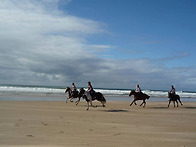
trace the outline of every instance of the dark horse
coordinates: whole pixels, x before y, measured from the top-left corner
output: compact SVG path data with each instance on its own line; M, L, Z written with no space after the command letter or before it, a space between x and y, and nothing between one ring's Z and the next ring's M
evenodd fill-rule
M182 106L183 105L180 99L180 96L176 94L171 94L169 91L168 94L169 101L168 108L170 105L171 101L173 101L174 105L175 108L175 101L177 104L177 108L178 106L178 100Z
M77 98L79 99L76 101L76 105L79 103L80 99L82 96L83 95L80 95L78 91L72 92L70 88L71 87L66 87L65 93L68 93L68 98L66 100L66 104L69 98L71 102L73 102L72 99Z
M146 103L145 100L150 98L151 97L147 95L147 94L135 92L134 90L131 90L130 94L129 95L129 96L134 95L134 100L130 103L130 107L133 103L136 105L136 101L139 100L143 100L143 103L140 103L142 104L139 106L143 106L141 105L144 104L143 108L144 106L145 108Z
M86 91L82 88L81 87L79 94L79 95L83 95L81 96L86 100L87 104L87 110L89 110L89 101L92 107L97 107L92 105L92 101L96 100L101 102L103 107L105 107L106 100L103 95L103 94L99 92L95 92L92 97L90 94L91 93Z

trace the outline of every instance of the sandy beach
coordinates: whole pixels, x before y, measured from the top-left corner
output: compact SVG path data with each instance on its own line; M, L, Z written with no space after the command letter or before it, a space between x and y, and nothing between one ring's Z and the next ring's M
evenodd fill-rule
M196 102L182 102L185 104L176 108L173 107L173 102L168 109L167 106L168 102L148 102L145 108L141 107L138 105L130 107L129 102L109 101L106 103L106 107L102 108L99 102L93 102L99 107L95 108L90 107L90 109L86 112L86 103L82 100L78 106L70 102L67 103L63 102L53 102L11 101L0 101L0 146L56 146L79 147L120 147L118 146L127 147L141 147L145 146L154 147L192 147L196 146Z

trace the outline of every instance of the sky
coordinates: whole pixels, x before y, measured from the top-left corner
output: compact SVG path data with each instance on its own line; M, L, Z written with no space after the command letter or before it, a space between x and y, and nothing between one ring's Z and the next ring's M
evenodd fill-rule
M133 89L138 83L142 89L169 90L172 84L177 90L196 91L196 1L194 0L19 0L0 0L0 84L36 85L55 86L70 86L73 81L77 87L86 87L89 80L95 88L112 88Z

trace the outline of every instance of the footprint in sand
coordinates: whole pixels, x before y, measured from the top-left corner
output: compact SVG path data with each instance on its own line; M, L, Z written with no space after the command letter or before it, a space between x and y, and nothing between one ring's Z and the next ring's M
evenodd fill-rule
M46 126L47 125L49 124L42 122L42 124Z
M114 136L118 136L122 134L118 133L117 134L113 134Z
M27 137L35 137L32 135L27 135Z
M19 126L19 124L15 123L15 126Z
M64 131L60 131L59 133L64 133Z

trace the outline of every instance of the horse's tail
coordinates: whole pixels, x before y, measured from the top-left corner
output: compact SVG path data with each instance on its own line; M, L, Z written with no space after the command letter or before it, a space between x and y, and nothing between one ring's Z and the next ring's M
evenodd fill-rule
M105 103L106 103L106 100L102 93L98 92L97 93L96 98L97 100L102 102Z
M180 96L178 95L176 95L177 100L180 100Z
M147 100L148 98L149 100L150 96L144 93L143 93L145 96Z
M147 99L151 98L149 97L151 96L147 95Z
M106 100L104 96L102 94L103 98L102 96L103 100L103 102L106 103Z

